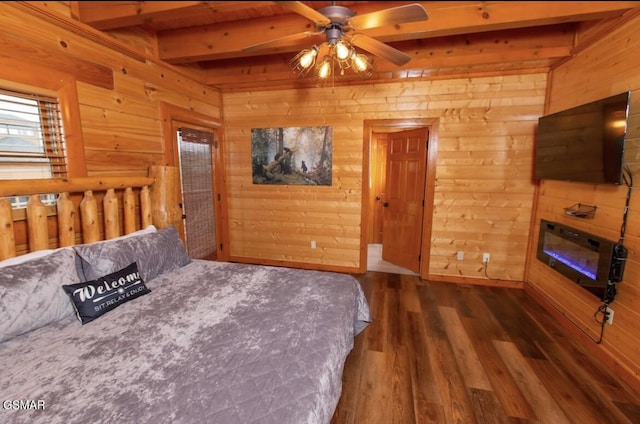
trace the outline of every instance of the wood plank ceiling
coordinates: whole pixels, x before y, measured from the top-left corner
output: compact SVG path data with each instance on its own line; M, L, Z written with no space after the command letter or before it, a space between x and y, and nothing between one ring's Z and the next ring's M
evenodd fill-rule
M538 2L516 1L490 2L465 1L461 2L421 2L430 17L426 21L379 27L360 31L407 54L412 58L406 65L399 66L370 54L377 72L365 83L411 78L426 79L462 76L501 74L548 70L570 57L576 50L594 42L605 32L613 29L623 20L639 12L640 1L546 1ZM289 60L302 49L311 47L312 42L306 39L276 48L246 51L247 46L294 34L316 30L312 21L279 3L294 3L298 2L244 1L83 1L70 2L75 18L97 29L125 40L125 35L142 31L158 44L155 53L160 60L203 73L206 84L226 90L249 89L257 87L290 87L315 85L314 78L298 79L288 66ZM349 7L357 16L413 2L326 2L301 2L316 10L334 4ZM363 82L351 73L336 77L335 84L355 84Z

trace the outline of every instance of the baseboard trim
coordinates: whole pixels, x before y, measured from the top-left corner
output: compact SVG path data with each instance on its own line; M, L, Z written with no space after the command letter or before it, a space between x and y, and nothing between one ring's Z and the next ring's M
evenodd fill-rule
M427 280L437 282L442 282L460 284L478 285L495 287L510 288L522 289L524 285L523 282L518 281L506 280L492 279L472 278L464 277L446 276L433 274L429 274Z
M550 314L555 318L558 323L569 332L572 338L576 341L597 359L602 362L626 384L639 394L640 392L640 377L636 375L633 371L621 364L605 346L601 344L597 344L575 324L572 322L545 297L529 284L524 284L524 290L533 300L544 308Z

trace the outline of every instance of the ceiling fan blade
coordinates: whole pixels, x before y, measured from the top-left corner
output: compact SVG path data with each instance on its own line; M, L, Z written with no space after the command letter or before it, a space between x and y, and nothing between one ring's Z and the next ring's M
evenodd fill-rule
M292 46L294 44L299 41L305 40L309 40L321 35L323 36L322 41L324 41L324 32L321 31L317 32L311 32L307 31L302 33L294 34L290 35L251 45L243 48L242 51L252 51L264 49L273 48Z
M330 23L330 19L303 3L298 1L279 1L278 4L283 6L305 17L315 23L317 27L322 27L327 25Z
M361 34L356 34L350 37L349 37L352 44L365 50L377 56L379 56L399 66L404 65L410 61L411 57L408 55L394 48L371 37Z
M421 4L416 3L412 4L395 7L352 17L347 22L352 29L358 30L374 28L390 25L427 20L428 18L427 12Z

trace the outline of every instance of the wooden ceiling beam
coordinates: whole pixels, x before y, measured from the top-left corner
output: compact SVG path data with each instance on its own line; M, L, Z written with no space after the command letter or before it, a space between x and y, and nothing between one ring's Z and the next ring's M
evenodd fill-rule
M638 2L595 2L422 2L429 15L428 21L381 27L362 32L383 42L387 42L438 37L470 33L529 27L587 20L617 17L638 6ZM182 63L294 52L310 45L310 41L306 40L273 50L242 51L245 47L269 40L315 29L310 21L296 14L277 15L277 16L158 32L158 49L160 58L170 63ZM358 13L365 13L398 5L392 2L355 4L351 8Z
M268 5L272 6L275 2L271 1L254 2L238 1L113 1L106 2L102 1L77 1L72 3L77 14L76 19L97 29L103 30L116 29L131 26L155 24L185 19L203 14L210 14L214 15L219 13L230 12Z
M567 24L543 28L524 29L436 38L428 41L407 41L393 45L411 56L411 61L401 68L380 58L374 59L376 73L371 80L388 78L401 74L406 78L419 77L440 74L442 69L448 69L452 72L459 72L475 67L486 71L490 70L548 68L554 63L570 55L573 48L573 32L568 29L571 25ZM301 84L288 66L289 55L273 55L261 58L258 63L249 58L216 62L211 62L211 67L205 70L205 84L218 87L235 86L256 87L275 84L290 85ZM351 74L348 69L344 74Z

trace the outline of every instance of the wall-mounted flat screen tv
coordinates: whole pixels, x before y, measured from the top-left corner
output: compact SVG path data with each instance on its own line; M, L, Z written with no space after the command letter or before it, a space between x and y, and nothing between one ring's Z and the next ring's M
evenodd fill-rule
M535 151L534 173L535 179L545 179L602 184L622 184L623 159L630 95L628 91L623 93L544 116L539 118Z

